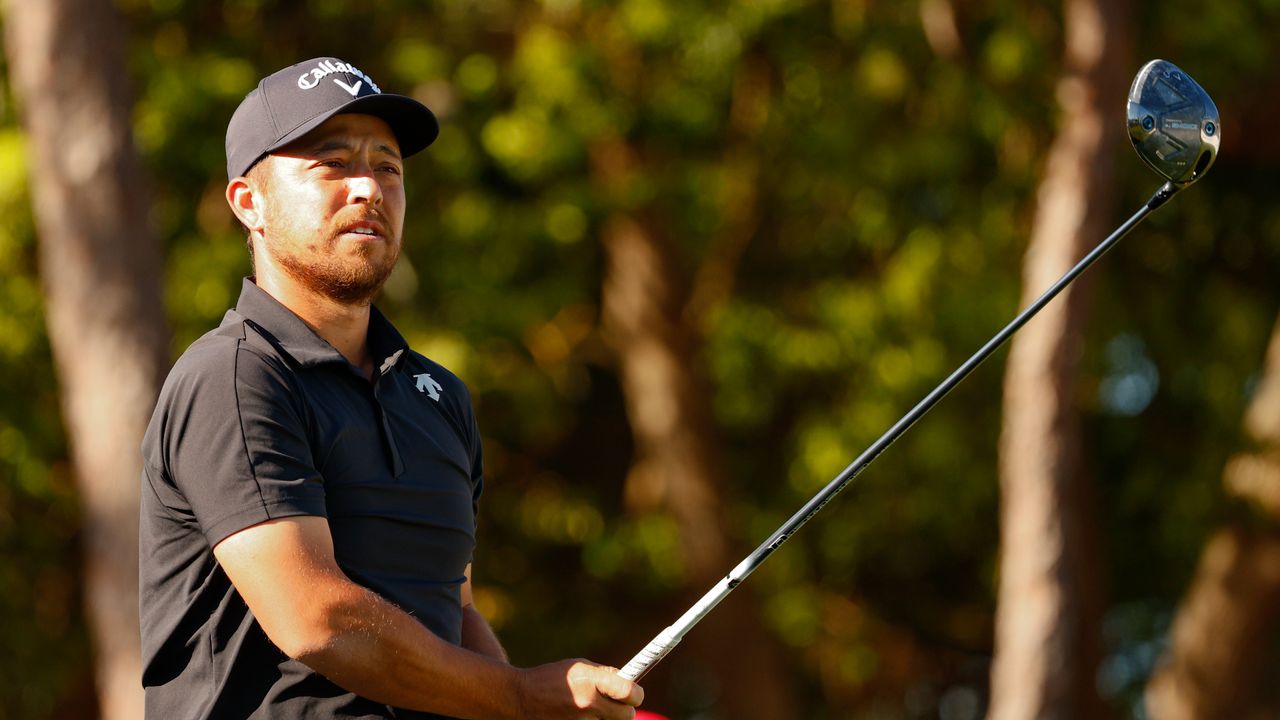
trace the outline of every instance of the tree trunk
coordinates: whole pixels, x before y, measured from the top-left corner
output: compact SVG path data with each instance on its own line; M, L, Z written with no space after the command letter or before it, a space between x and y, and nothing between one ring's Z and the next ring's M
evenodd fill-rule
M1258 513L1253 523L1235 522L1219 530L1207 544L1189 588L1173 622L1168 650L1147 686L1146 701L1153 720L1194 720L1216 718L1274 718L1278 708L1275 635L1280 616L1280 321L1271 338L1261 384L1245 416L1245 432L1254 448L1231 459L1223 471L1226 491L1250 504Z
M628 508L638 512L661 510L675 518L686 584L695 597L709 588L736 563L722 511L725 503L710 411L710 395L697 370L699 353L694 336L680 320L682 303L674 302L679 296L668 258L654 235L633 219L619 215L610 222L604 233L607 262L604 296L605 330L618 357L628 415L636 443L636 457L626 483ZM687 645L704 660L722 688L717 704L723 718L762 717L781 720L795 715L776 644L760 623L747 589L738 591L743 597L726 602L690 635Z
M1004 424L1000 441L1002 551L989 717L995 720L1094 718L1105 712L1094 685L1099 651L1101 604L1095 530L1090 524L1090 492L1078 460L1081 450L1074 400L1086 308L1087 286L1077 282L1022 330L1012 343L1004 385ZM1024 268L1023 306L1033 300L1108 232L1114 186L1115 129L1125 94L1123 67L1129 67L1123 5L1102 0L1069 0L1065 5L1065 74L1058 87L1061 118L1038 194L1038 208Z
M722 509L726 506L709 392L700 369L701 324L709 307L728 290L724 257L704 261L702 292L693 292L674 264L673 251L653 229L630 213L618 212L605 225L603 236L606 263L602 302L604 333L615 353L637 453L626 483L626 503L632 512L666 512L675 520L689 602L713 586L737 561ZM704 669L717 680L716 717L786 719L796 715L777 643L763 627L748 588L723 604L689 635L686 651L704 660ZM595 149L595 180L605 194L627 183L636 157L620 140L604 142ZM728 255L736 254L739 243L723 237L714 244ZM739 215L727 220L740 231L752 224Z
M40 239L40 260L49 334L61 391L63 410L82 505L87 619L92 633L101 716L109 720L135 720L142 716L137 598L137 508L141 463L139 445L167 365L169 336L163 312L160 247L147 225L148 201L131 132L131 104L126 79L124 25L112 3L95 0L5 1L6 52L28 142L34 208Z

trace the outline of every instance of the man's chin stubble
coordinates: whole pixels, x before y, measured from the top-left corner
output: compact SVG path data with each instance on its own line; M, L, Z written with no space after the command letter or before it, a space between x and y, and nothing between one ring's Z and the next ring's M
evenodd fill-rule
M390 275L399 254L389 262L375 265L371 263L354 269L321 264L306 264L291 256L278 257L277 261L282 269L301 284L318 294L345 305L369 304L378 293Z

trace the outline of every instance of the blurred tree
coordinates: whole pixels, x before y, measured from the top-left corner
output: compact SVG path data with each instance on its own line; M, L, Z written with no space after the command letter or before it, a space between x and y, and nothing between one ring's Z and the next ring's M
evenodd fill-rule
M712 586L737 560L723 508L729 499L723 482L721 452L714 428L711 396L702 366L704 306L693 310L693 297L708 301L709 286L694 287L682 274L669 243L652 224L643 221L644 208L634 211L620 210L606 220L602 232L606 264L601 300L605 333L616 354L636 451L624 488L630 510L641 514L661 510L674 518L678 544L683 550L679 560L690 600ZM719 703L727 717L759 716L782 719L796 716L797 708L775 644L757 621L758 607L745 603L747 591L734 603L724 605L691 640L720 686L732 687ZM625 197L635 174L636 154L617 139L605 139L595 148L596 176L605 197ZM708 254L697 276L705 283L724 282L732 275L732 258ZM733 218L754 213L752 196L729 198ZM738 223L727 229L729 246L742 246L751 228ZM737 179L751 193L756 179L750 171Z
M1243 421L1249 448L1231 458L1222 475L1226 492L1240 503L1235 520L1216 531L1206 544L1193 577L1171 626L1168 650L1147 686L1147 706L1155 720L1195 720L1230 717L1244 720L1272 718L1280 706L1280 650L1274 641L1280 617L1280 322L1273 332L1261 380Z
M1084 471L1076 399L1089 296L1087 277L1069 287L1012 340L1005 378L1000 458L1001 506L1001 565L989 718L994 720L1096 718L1104 716L1095 679L1100 659L1103 573L1091 480ZM1110 230L1117 184L1115 168L1127 78L1116 69L1132 66L1128 3L1105 0L1068 0L1064 5L1064 76L1058 84L1058 134L1051 147L1037 196L1037 210L1023 271L1022 307L1030 304Z
M38 3L5 2L6 53L29 144L32 196L40 239L40 263L49 331L82 510L85 604L94 639L94 662L102 717L112 720L136 719L142 715L137 608L137 510L140 469L138 447L167 363L168 334L161 301L160 247L148 227L148 195L132 140L131 100L124 63L125 29L113 5L92 0L52 0Z

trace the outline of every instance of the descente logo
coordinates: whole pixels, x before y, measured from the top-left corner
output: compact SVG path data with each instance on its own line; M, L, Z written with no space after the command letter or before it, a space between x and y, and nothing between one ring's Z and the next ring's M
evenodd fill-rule
M353 65L340 61L321 60L317 63L317 67L299 77L297 84L300 89L308 90L317 86L322 79L331 74L338 73L350 73L367 82L374 91L380 93L381 91L374 81Z

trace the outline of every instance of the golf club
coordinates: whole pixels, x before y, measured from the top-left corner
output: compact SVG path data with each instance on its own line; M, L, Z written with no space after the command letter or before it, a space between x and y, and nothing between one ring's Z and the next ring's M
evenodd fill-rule
M620 670L622 677L639 680L680 642L686 633L855 478L869 464L1030 319L1148 215L1181 190L1202 177L1215 160L1220 142L1220 121L1217 108L1204 90L1190 77L1170 62L1156 59L1147 63L1138 73L1130 89L1127 108L1128 134L1138 154L1150 167L1167 180L1144 206L1098 245L918 403L677 620L659 634Z

